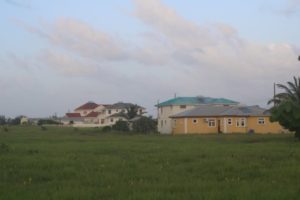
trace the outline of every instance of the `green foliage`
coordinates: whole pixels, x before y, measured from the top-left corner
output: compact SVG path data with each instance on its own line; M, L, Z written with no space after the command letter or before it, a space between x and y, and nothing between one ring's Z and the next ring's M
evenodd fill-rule
M110 132L112 130L111 126L105 126L100 130L103 132Z
M38 120L37 126L38 125L60 125L61 123L51 119L42 119Z
M5 125L6 124L6 120L5 116L1 115L0 116L0 125Z
M0 153L6 153L10 151L10 147L6 144L5 143L1 143L0 146Z
M21 118L24 116L18 116L12 119L7 119L7 124L12 125L20 125Z
M129 126L127 121L119 120L112 126L112 130L124 132L128 132L129 130Z
M157 122L150 117L146 117L142 116L141 118L133 122L132 126L132 130L135 132L141 133L145 133L156 132L157 124Z
M48 129L44 126L40 126L42 131L46 131Z
M300 139L300 77L298 78L294 77L294 83L292 82L287 82L287 86L281 84L277 84L277 87L284 90L284 92L275 95L273 99L268 102L270 103L274 102L275 106L271 109L271 121L275 122L277 121L278 122L284 127L291 131L294 131L297 138Z
M298 138L300 138L300 104L296 104L295 102L289 101L283 101L278 105L272 108L271 111L272 115L270 119L271 119L272 122L276 122L277 121L284 127L291 131L295 131L295 136Z
M139 106L135 104L132 105L130 105L127 109L126 107L127 112L126 114L128 119L132 119L138 115L138 112Z
M21 200L81 199L96 200L102 199L143 200L155 199L160 200L236 199L251 200L280 199L299 199L300 160L300 146L295 141L291 134L269 135L244 135L234 134L163 136L159 135L111 134L99 133L93 128L87 128L74 131L73 127L59 127L49 126L47 131L42 134L39 126L17 126L10 129L11 134L0 134L0 144L7 144L9 151L0 154L0 200Z

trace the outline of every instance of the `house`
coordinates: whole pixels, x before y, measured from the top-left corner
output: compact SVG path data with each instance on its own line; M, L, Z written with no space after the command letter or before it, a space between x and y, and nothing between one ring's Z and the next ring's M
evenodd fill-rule
M279 123L274 123L270 122L270 113L265 109L261 108L258 106L222 106L204 105L200 105L193 109L171 116L172 122L172 134L197 134L220 133L280 133L285 132L284 128L279 125Z
M20 119L20 124L22 125L30 123L29 122L29 121L28 117L24 116L23 115Z
M123 120L127 121L128 119L127 113L131 106L136 106L138 115L142 115L147 112L143 107L130 103L119 102L114 104L97 104L93 102L88 102L76 108L72 113L66 113L65 117L62 118L62 122L65 124L70 124L71 121L74 126L96 127L111 126L115 124L119 120Z
M156 106L158 110L158 132L162 133L163 134L171 134L172 132L172 121L170 117L170 116L195 108L196 106L203 105L225 106L232 105L237 105L240 103L235 101L223 98L213 98L207 97L200 96L196 97L177 97L158 104Z

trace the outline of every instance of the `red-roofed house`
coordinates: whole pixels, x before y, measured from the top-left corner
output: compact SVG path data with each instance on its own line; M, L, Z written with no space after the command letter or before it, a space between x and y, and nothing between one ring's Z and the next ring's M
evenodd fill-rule
M73 125L77 125L89 127L108 126L110 126L114 124L119 120L128 120L126 116L127 110L129 107L134 106L134 104L128 103L119 102L111 105L105 104L97 104L93 102L88 102L84 104L75 109L74 112L70 113L66 113L66 116L64 120L68 122L68 120L74 122L74 124L72 123ZM145 113L145 108L138 106L137 115L141 115Z

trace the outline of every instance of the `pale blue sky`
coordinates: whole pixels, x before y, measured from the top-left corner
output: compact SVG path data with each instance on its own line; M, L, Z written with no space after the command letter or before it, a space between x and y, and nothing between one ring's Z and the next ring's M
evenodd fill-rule
M112 103L118 101L130 101L146 106L150 114L155 114L154 104L158 100L162 101L172 97L175 92L180 96L193 96L200 95L230 98L248 104L258 104L264 106L272 93L272 83L287 81L300 72L300 63L296 61L300 51L300 0L251 0L246 1L234 0L221 1L217 0L113 0L109 1L91 0L57 0L49 1L27 0L1 0L0 5L0 23L1 27L0 48L0 84L1 94L0 114L11 116L22 114L35 117L51 115L55 113L61 115L77 106L90 100L100 103Z

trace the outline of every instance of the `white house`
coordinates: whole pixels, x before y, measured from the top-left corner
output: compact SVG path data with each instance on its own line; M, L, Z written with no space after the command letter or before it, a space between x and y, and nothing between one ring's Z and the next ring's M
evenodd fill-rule
M63 119L64 124L73 124L73 126L99 127L107 126L111 126L115 124L118 120L122 120L127 121L128 119L127 113L129 108L136 104L119 102L114 104L97 104L93 102L88 102L77 108L71 113L67 113ZM142 115L146 112L145 108L137 105L137 114ZM68 118L70 121L68 123Z

